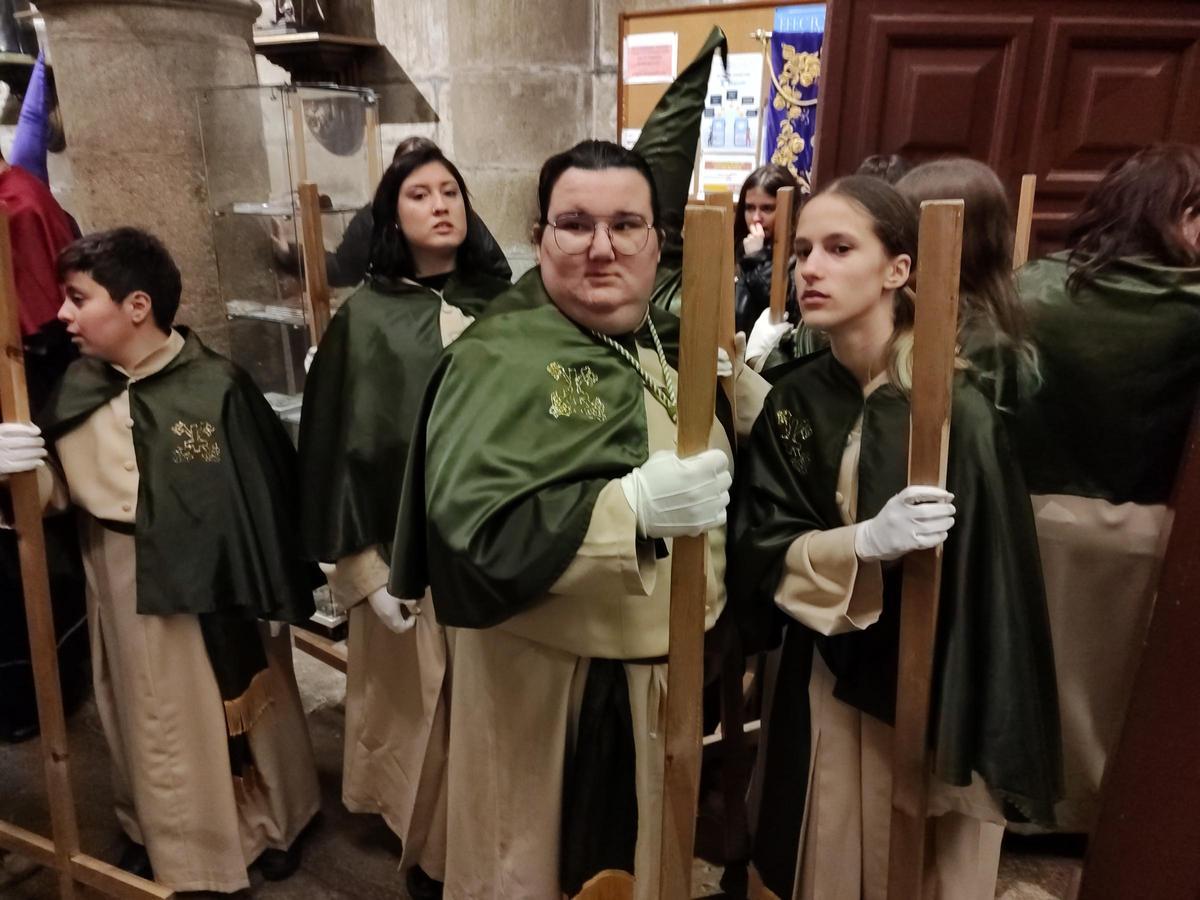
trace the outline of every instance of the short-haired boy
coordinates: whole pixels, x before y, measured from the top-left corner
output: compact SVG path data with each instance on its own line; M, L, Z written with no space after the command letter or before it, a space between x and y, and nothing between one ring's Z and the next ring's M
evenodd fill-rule
M118 821L133 843L144 846L156 880L176 890L232 892L248 886L247 867L257 859L266 877L286 877L298 863L294 843L320 806L312 751L285 635L272 636L265 620L297 623L311 614L313 581L294 535L297 520L295 454L286 433L247 374L183 329L172 328L181 293L181 276L165 247L154 236L130 227L85 236L63 249L57 264L66 295L58 316L85 356L71 366L38 420L53 445L71 501L87 513L81 529L97 707L112 755ZM54 477L35 428L10 425L0 430L0 456L10 472L36 467L47 497Z

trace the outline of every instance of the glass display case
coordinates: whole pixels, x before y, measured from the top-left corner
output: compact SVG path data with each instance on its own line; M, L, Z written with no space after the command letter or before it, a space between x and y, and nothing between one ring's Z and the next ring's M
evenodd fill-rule
M376 95L370 89L317 85L256 85L201 89L197 98L212 233L222 298L230 321L230 355L248 371L294 435L299 420L306 350L318 340L328 316L353 289L359 277L335 277L332 289L324 273L353 217L369 205L382 172Z

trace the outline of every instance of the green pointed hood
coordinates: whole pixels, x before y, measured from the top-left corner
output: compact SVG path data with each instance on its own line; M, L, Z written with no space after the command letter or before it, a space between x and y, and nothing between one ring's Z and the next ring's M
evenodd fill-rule
M727 66L728 44L723 31L718 27L714 27L697 56L669 87L648 118L634 148L648 163L654 174L661 207L661 224L668 230L663 250L664 260L682 256L681 232L684 211L689 193L714 53L720 52L723 63Z

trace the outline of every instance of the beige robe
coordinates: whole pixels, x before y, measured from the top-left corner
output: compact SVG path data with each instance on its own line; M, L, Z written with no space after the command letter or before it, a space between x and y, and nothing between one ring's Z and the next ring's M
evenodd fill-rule
M248 886L247 867L266 848L287 849L319 809L320 797L310 740L293 672L287 634L271 639L265 623L261 627L268 660L270 704L249 733L251 750L265 790L236 791L229 764L224 707L195 615L143 616L137 613L135 539L102 526L97 519L134 523L138 482L128 390L95 411L83 424L58 440L56 446L72 500L91 515L81 526L96 704L112 757L117 818L130 838L146 846L157 881L176 890L232 892ZM158 371L177 355L184 342L174 331L168 341L128 373L133 381Z
M449 757L449 832L444 896L449 900L559 900L559 863L565 753L574 737L590 657L646 660L667 655L670 559L655 560L651 542L636 541L636 517L615 479L599 495L588 531L574 561L541 602L491 629L458 629L455 646ZM635 853L637 899L657 898L664 750L662 729L666 686L666 665L625 663L634 731L639 825ZM724 606L724 529L709 531L709 564L705 627L711 627ZM643 391L650 452L675 448L675 427L658 401ZM738 380L738 426L749 428L765 394L765 384L747 369ZM639 347L639 360L653 379L662 371L655 354ZM721 427L714 422L709 444L731 454Z
M809 687L812 729L808 789L792 900L882 900L886 899L892 775L891 756L893 728L833 697L835 680L819 653L815 653ZM816 632L829 635L865 629L877 622L882 611L882 575L880 563L860 563L854 552L854 514L857 503L857 474L861 434L861 418L850 434L841 464L836 495L846 526L821 532L808 532L798 537L787 551L785 570L774 600L785 613ZM971 786L962 789L931 780L929 802L933 839L928 851L925 895L930 900L993 900L1005 819L982 781L977 777ZM764 759L761 754L750 801L756 806ZM868 386L867 394L886 381L882 375ZM768 701L774 685L768 673Z
M349 615L345 745L343 767L343 802L352 813L379 813L403 843L402 869L418 863L427 874L441 881L445 867L446 805L445 764L449 722L449 672L447 664L453 633L438 625L431 598L427 594L414 627L404 634L395 634L381 622L364 599L388 583L389 569L384 548L376 546L339 560L329 579L334 598ZM439 329L443 347L450 345L474 320L443 299L439 316Z
M1056 807L1058 831L1091 832L1097 816L1101 783L1107 759L1119 738L1154 603L1162 549L1160 540L1167 513L1165 505L1112 504L1100 499L1060 495L1032 496L1045 582L1056 666L1064 760L1064 798Z

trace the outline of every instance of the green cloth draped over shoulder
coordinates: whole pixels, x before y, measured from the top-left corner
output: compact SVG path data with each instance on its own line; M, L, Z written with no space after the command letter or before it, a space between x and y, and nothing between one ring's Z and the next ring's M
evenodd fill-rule
M585 536L597 496L604 485L644 462L649 454L642 383L629 363L566 317L548 300L537 269L530 272L479 321L446 351L430 381L414 433L393 548L391 592L398 597L420 598L428 585L438 599L438 621L456 627L486 628L500 623L541 598L569 566ZM652 308L650 312L671 365L678 352L678 319ZM654 346L645 326L635 337L642 346ZM636 355L633 335L619 340Z
M206 348L197 336L179 327L186 340L180 353L160 371L130 384L122 372L92 357L73 362L38 421L50 442L83 423L97 409L128 389L139 482L135 528L138 613L159 615L229 612L252 618L300 622L313 613L312 589L320 576L303 558L295 525L298 519L298 485L295 449L277 417L248 374L226 358Z
M790 862L767 858L762 863L790 887L805 791L808 750L808 658L815 646L836 678L835 697L887 723L894 721L902 565L885 565L883 611L880 621L863 631L829 637L818 635L784 614L774 603L787 549L801 533L843 526L835 491L850 429L862 415L861 453L858 472L858 521L872 518L906 482L910 410L907 396L888 384L864 398L858 381L825 350L780 370L739 465L730 547L730 599L750 650L777 644L784 630L784 656L799 661L776 688L776 708L789 714L771 717L760 843L791 854ZM977 771L1014 818L1050 823L1061 786L1061 749L1053 656L1031 506L1002 422L966 372L955 377L947 489L955 494L956 522L944 547L931 729L936 776L947 784L965 786ZM783 823L793 821L794 834Z
M295 449L278 418L247 373L207 347L193 334L179 327L186 340L182 349L163 369L131 384L123 373L94 357L73 362L38 420L49 442L81 425L95 411L128 389L139 483L134 531L138 613L146 615L197 614L205 646L225 707L232 772L248 786L255 784L247 734L270 700L258 676L268 665L255 619L302 623L314 613L312 590L322 580L316 569L304 560L296 528L299 496Z
M1033 493L1060 493L1100 498L1113 502L1164 503L1170 494L1200 390L1200 268L1171 268L1138 257L1117 260L1074 293L1067 291L1068 255L1065 251L1028 264L1018 272L1018 284L1038 354L1042 385L1030 401L1021 404L1015 423L1016 443Z
M351 296L332 319L315 356L306 383L300 430L301 526L305 551L309 559L331 562L375 545L391 546L404 469L424 387L441 354L440 314L442 299L477 318L492 299L510 287L507 281L487 274L465 275L455 272L441 294L412 282L368 281Z

